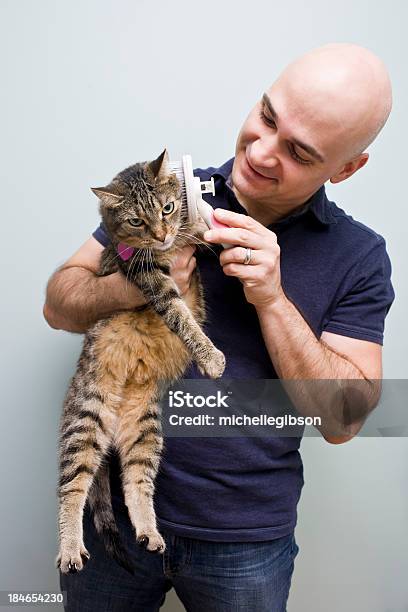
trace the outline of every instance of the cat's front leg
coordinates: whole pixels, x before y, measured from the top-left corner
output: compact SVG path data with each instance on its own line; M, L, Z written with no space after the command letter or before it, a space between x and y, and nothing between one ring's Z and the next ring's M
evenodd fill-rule
M204 333L178 292L177 287L172 278L155 269L155 273L143 278L140 282L139 286L152 307L163 319L167 325L186 345L197 364L201 373L215 379L221 377L225 368L225 355L217 349L211 341Z
M212 342L204 333L183 300L177 296L170 299L168 307L161 308L160 302L155 305L155 309L163 318L170 329L180 337L190 351L201 373L213 379L220 378L224 372L225 366L225 356L220 350L216 348Z

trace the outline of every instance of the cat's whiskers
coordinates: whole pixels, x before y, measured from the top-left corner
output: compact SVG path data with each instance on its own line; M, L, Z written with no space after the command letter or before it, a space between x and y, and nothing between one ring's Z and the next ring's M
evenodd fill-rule
M147 262L148 264L151 263L151 269L150 271L146 273L150 288L151 288L151 292L154 300L156 299L154 294L155 294L153 286L151 282L151 277L155 271L153 258L152 251L151 249L147 249L148 253L147 252L148 257Z
M180 242L182 245L182 247L187 246L192 243L189 243L186 239L179 235L177 238L178 242Z
M200 238L199 238L197 234L192 234L191 231L191 225L189 224L181 224L179 228L178 233L182 233L187 236L191 237L195 241L197 241L209 247L208 243L207 243Z
M127 288L129 280L129 276L131 271L132 265L133 264L136 257L137 257L137 253L135 253L132 257L131 261L128 267L126 277L126 291L127 289Z
M127 296L129 292L128 288L128 284L129 285L133 284L131 280L131 271L134 264L137 259L138 254L140 253L141 249L137 249L132 257L131 262L128 268L126 276L126 290Z
M129 290L128 286L132 285L133 284L131 278L132 280L132 268L135 263L135 262L137 259L137 255L135 254L132 258L131 262L128 268L128 270L126 276L126 291L128 296Z
M142 255L141 270L140 274L143 281L146 285L149 281L149 285L150 283L147 271L146 272L145 264L147 264L148 260L149 253L149 249L144 249Z
M147 250L143 249L141 255L139 268L138 266L138 274L140 274L143 280L144 268L144 262L146 251Z
M207 243L196 236L195 235L184 232L179 232L178 236L183 237L188 239L188 244L192 244L191 243L204 246L210 250L214 255L218 255L217 254L211 246Z

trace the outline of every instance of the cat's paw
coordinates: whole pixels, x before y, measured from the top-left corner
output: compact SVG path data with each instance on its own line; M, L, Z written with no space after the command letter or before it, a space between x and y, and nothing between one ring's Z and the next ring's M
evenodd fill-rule
M160 534L157 530L149 531L145 533L141 533L137 537L137 542L148 551L163 554L165 550L166 546L164 540Z
M77 546L61 548L56 559L56 567L59 568L62 573L75 573L83 569L90 557L90 553L86 550L85 546L82 544Z
M220 378L225 370L225 366L226 362L224 354L220 351L214 347L208 354L206 354L205 358L200 360L197 364L200 371L203 375L213 379Z

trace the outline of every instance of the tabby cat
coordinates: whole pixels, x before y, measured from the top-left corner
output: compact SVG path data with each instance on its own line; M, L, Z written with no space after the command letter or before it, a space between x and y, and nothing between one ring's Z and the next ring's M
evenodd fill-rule
M128 280L139 287L147 300L147 306L115 314L100 320L87 331L76 371L65 399L60 428L59 526L60 548L56 562L62 573L80 571L90 556L83 543L83 509L88 498L97 531L103 537L107 551L131 572L131 568L120 540L112 509L107 458L111 448L116 448L120 458L124 496L130 519L136 533L136 540L150 551L163 552L166 544L157 529L153 505L154 481L158 468L162 446L159 401L167 386L182 375L191 359L195 360L201 372L212 378L221 377L225 366L225 357L209 340L200 327L204 320L203 294L197 270L193 274L189 291L182 298L169 273L170 264L180 248L196 234L197 228L190 225L182 201L181 186L176 176L170 172L166 149L155 161L134 164L118 174L108 186L92 190L100 198L100 212L111 243L102 253L99 275L108 275L120 269Z

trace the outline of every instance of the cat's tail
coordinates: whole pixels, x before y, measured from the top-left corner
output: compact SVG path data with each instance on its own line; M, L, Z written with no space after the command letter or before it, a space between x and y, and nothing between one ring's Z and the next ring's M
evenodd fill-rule
M109 478L109 463L103 462L98 470L89 493L88 499L89 505L93 515L94 524L104 543L106 549L110 556L114 558L120 566L133 575L134 575L135 568L129 558L128 552L122 542L115 519L112 506L110 485Z

